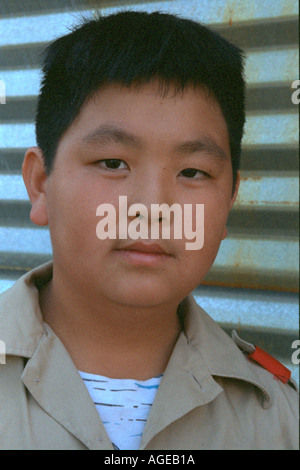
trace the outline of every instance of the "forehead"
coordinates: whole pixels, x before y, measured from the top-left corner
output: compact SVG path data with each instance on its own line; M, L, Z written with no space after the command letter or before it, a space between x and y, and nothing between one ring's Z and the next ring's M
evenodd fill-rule
M162 142L176 143L190 142L200 138L224 148L226 154L229 150L227 127L219 104L205 89L189 87L180 92L171 86L166 90L161 88L158 82L153 82L140 86L132 86L128 87L117 84L105 85L84 103L79 114L64 136L79 144L99 144L117 142L121 144L145 144L156 140Z

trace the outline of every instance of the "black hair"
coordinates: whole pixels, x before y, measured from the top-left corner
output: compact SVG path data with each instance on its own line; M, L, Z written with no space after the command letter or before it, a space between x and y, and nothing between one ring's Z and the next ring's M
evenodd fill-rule
M200 23L174 15L158 12L151 13L132 11L122 11L115 14L89 19L85 19L68 34L55 40L46 48L44 61L42 69L43 75L40 93L38 99L36 122L36 133L37 143L43 152L46 171L50 175L59 140L77 116L83 104L104 84L116 82L128 86L135 84L145 84L157 78L166 92L172 85L178 92L188 86L205 87L218 101L227 124L231 154L234 186L239 165L245 116L244 103L243 52L216 33Z

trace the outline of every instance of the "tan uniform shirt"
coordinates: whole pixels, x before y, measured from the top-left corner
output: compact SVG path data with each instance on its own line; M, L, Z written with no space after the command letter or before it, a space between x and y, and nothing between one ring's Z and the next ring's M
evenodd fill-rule
M140 449L178 450L265 449L298 449L298 394L291 385L282 383L261 367L247 359L234 342L196 303L190 295L184 302L186 321L186 331L180 334L157 392L142 438ZM0 296L0 339L6 343L6 364L0 364L0 449L41 449L48 450L113 449L97 411L75 366L60 340L43 320L40 312L36 282L51 276L51 264L47 264L25 275L10 289Z

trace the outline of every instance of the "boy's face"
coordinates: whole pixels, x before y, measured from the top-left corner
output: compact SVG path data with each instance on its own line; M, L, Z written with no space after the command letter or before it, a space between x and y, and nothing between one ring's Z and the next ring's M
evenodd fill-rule
M226 220L235 198L232 194L232 171L228 135L225 121L217 102L202 90L186 89L183 94L175 94L170 91L167 96L162 97L155 82L138 89L122 87L116 84L101 88L83 107L79 115L61 139L56 154L53 169L45 184L46 202L42 210L49 224L53 248L54 272L63 282L70 283L75 294L84 295L89 302L107 300L132 307L177 304L202 281L214 261L221 241L226 235ZM199 250L186 249L186 238L174 239L172 225L170 239L151 240L113 239L100 240L96 234L96 227L100 219L96 214L96 207L107 202L115 207L118 227L119 196L126 196L128 207L136 203L143 203L149 210L149 224L151 204L158 204L193 204L193 215L197 204L204 204L204 246ZM132 250L130 245L137 242L145 244L156 243L164 253L158 253L155 247L145 254L145 246ZM39 223L39 217L32 216L34 222ZM134 220L133 216L128 218L128 223Z

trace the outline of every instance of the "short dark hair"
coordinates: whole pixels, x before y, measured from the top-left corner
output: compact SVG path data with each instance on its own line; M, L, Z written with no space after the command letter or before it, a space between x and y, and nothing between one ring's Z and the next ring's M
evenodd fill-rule
M218 101L227 124L231 154L234 188L239 165L244 123L245 122L243 65L244 59L242 50L233 45L219 35L200 23L174 15L158 12L151 13L132 11L121 11L108 16L99 16L93 19L85 19L68 34L55 40L46 48L44 61L42 69L43 75L40 93L38 99L36 122L36 133L37 143L44 155L46 171L50 174L59 140L78 114L84 102L104 84L117 82L124 85L145 84L157 78L166 92L172 84L178 92L188 86L205 87Z

